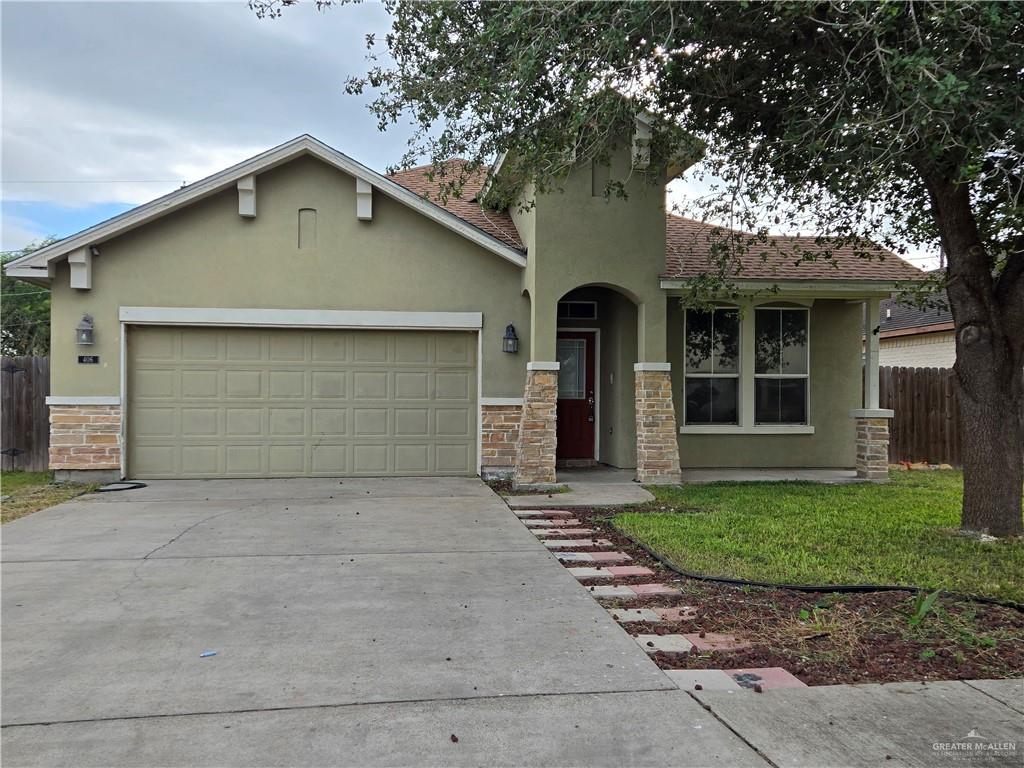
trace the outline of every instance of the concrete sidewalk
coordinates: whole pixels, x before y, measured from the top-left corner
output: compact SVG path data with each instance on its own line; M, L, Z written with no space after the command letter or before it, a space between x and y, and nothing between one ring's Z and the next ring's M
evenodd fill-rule
M824 766L922 766L952 765L967 766L1019 766L1024 764L1024 680L999 680L843 685L772 690L760 695L719 691L691 691L692 695L755 750L778 767L817 768Z
M590 468L558 469L557 480L568 485L568 491L550 494L534 494L504 497L511 509L548 509L605 506L620 506L645 503L653 500L654 496L634 480L636 470L612 468L604 465Z

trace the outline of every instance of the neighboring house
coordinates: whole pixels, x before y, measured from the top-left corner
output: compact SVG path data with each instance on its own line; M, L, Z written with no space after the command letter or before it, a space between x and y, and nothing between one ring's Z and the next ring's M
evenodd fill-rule
M880 309L880 346L879 357L881 366L924 367L951 368L955 361L955 338L952 314L947 306L924 310L899 304L896 300L889 299L882 302Z
M877 348L870 350L862 402L861 341L865 323L877 325L879 301L921 273L889 253L868 262L840 248L833 263L794 264L791 246L814 248L814 239L785 238L744 258L736 273L737 291L710 313L682 310L679 299L706 266L713 227L665 214L665 184L684 170L621 149L607 166L579 166L556 191L534 197L529 184L507 210L492 210L474 198L481 184L442 205L424 198L436 187L425 168L384 177L307 135L35 252L8 266L8 274L52 287L51 466L63 475L79 473L147 478L385 475L513 475L519 487L555 482L557 465L599 462L633 469L641 482L678 482L681 467L854 467L872 480L885 477L886 411L877 411ZM608 175L625 183L627 199L603 196Z

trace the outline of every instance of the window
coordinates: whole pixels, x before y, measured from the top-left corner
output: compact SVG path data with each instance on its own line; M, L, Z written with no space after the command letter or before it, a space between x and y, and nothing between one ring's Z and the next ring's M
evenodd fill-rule
M558 376L558 399L581 399L585 398L586 378L586 341L582 339L557 339L556 354L560 366Z
M597 318L597 301L566 300L558 302L557 309L557 318L560 320L593 320Z
M709 312L687 310L685 315L684 388L684 424L738 424L740 334L739 334L739 310L732 308L717 308Z
M755 424L807 424L807 412L809 361L808 356L808 311L802 308L756 308L755 313Z

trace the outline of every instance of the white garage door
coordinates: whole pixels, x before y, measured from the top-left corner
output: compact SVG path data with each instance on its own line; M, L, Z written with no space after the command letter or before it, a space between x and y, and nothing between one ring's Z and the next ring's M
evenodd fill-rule
M135 326L128 333L128 370L127 473L134 478L455 475L476 474L476 335L471 332L229 329Z

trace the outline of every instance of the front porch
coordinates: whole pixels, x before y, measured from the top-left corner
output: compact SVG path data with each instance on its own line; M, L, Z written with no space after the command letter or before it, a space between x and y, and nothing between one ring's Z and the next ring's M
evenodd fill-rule
M523 403L504 416L519 428L505 446L515 490L557 490L564 484L588 485L588 475L579 471L587 466L617 468L621 483L663 484L740 481L805 481L835 484L860 480L887 481L888 411L878 409L878 297L796 294L759 299L752 296L721 305L734 313L732 346L714 336L714 355L734 355L725 374L694 367L695 354L682 310L672 292L641 304L623 289L596 284L573 289L550 303L551 314L534 311ZM780 368L773 381L799 385L801 403L780 403L771 419L764 416L763 385L762 319L789 321L789 313L802 321L799 331L788 334L774 351L786 365L799 361L794 375ZM705 407L700 386L710 383L715 392L723 381L735 400L731 408ZM784 350L795 342L794 355Z

